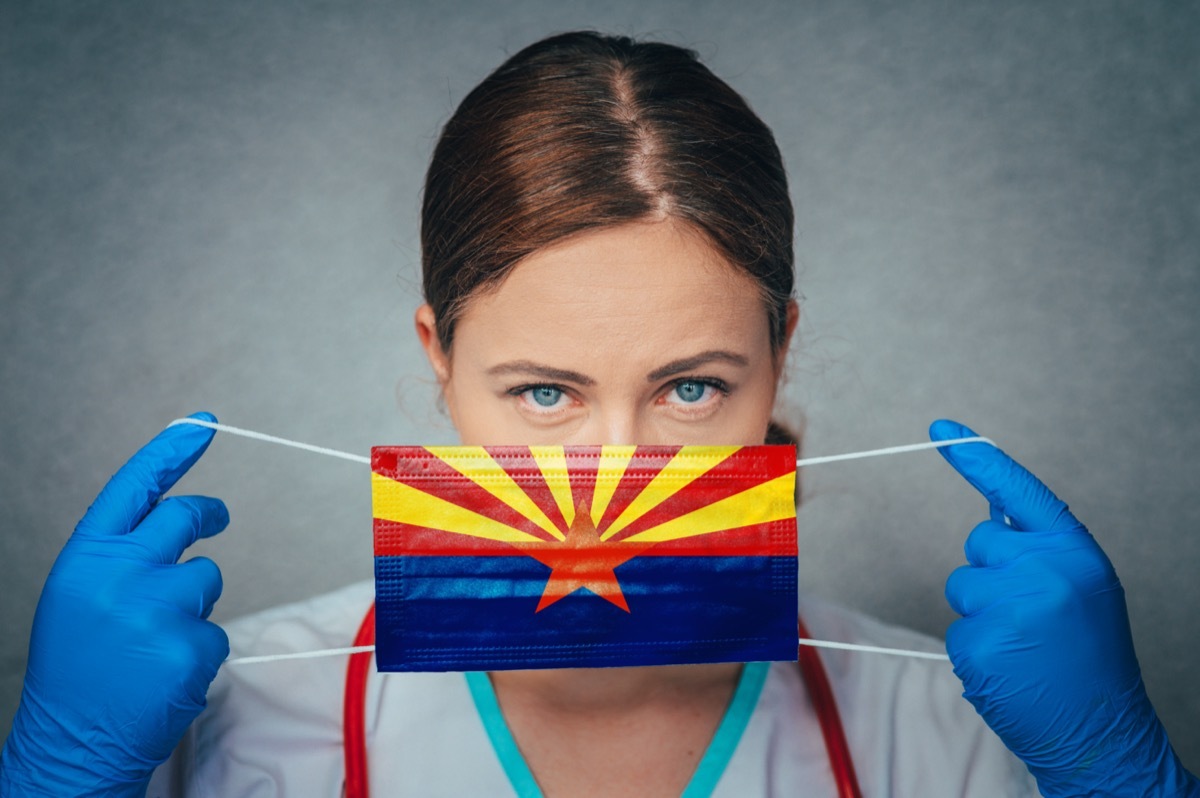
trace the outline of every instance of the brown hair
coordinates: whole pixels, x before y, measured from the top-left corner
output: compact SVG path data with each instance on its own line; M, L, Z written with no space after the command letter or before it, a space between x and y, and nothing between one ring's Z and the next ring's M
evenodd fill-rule
M732 264L746 271L760 285L768 315L772 350L781 357L786 344L787 304L794 292L793 212L781 155L769 128L752 112L742 97L699 62L695 51L667 44L577 30L540 40L510 57L465 97L442 130L427 173L422 206L421 239L424 295L436 318L438 340L449 354L456 321L473 293L497 286L522 258L564 237L588 229L653 218L676 218L698 228ZM769 438L788 438L773 421Z

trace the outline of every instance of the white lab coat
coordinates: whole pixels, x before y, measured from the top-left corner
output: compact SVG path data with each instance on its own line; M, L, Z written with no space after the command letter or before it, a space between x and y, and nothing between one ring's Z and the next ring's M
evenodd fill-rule
M339 797L343 778L342 709L346 656L223 667L209 693L207 707L167 764L157 771L147 795L228 798L279 796ZM864 795L930 798L1037 796L1034 780L961 696L961 686L948 663L887 655L825 650L821 652L834 692ZM392 796L511 796L515 794L486 733L461 673L372 674L367 688L367 741L373 794ZM819 725L795 663L773 663L749 722L712 795L716 798L837 795ZM233 656L300 651L348 646L373 596L373 584L366 581L320 597L255 614L227 625ZM814 638L894 647L941 650L937 641L816 600L803 598L799 611Z

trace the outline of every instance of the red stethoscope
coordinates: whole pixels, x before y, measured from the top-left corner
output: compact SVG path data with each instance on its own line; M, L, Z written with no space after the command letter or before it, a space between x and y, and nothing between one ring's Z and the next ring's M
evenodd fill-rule
M800 646L798 652L798 666L819 720L838 792L838 798L861 798L860 790L833 693L825 670L815 649L808 646ZM369 794L365 724L366 689L372 656L369 651L350 655L345 683L343 729L345 776L343 794L344 798L368 798ZM375 609L373 603L361 624L354 641L354 646L369 646L375 643ZM802 621L798 619L798 637L805 639L810 637Z

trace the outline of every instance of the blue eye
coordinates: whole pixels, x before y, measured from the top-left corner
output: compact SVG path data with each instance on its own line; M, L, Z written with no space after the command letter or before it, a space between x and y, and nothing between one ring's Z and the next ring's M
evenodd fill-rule
M529 393L536 404L543 407L552 407L556 405L563 394L563 390L550 386L538 386L529 389Z
M674 389L675 394L685 403L694 403L699 401L704 398L707 389L712 387L702 382L696 381L685 381L677 384Z

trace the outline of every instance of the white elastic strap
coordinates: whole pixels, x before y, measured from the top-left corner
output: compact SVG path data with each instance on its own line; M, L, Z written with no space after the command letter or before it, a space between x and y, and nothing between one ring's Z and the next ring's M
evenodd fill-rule
M295 441L223 424L190 418L180 418L171 422L167 427L183 424L190 424L224 432L234 435L295 448L364 464L370 465L370 458L336 450Z
M821 648L827 648L869 653L904 656L914 658L944 661L949 661L948 655L941 653L873 646L861 644L843 643L831 641L804 639L799 639L799 645Z
M945 661L949 659L946 654L875 646L808 639L799 639L798 644L804 646L835 649ZM227 660L226 665L262 663L373 652L376 646L369 645L319 650L286 654L241 657Z
M369 465L371 459L359 455L291 440L254 431L199 419L181 418L171 422L168 427L183 424L190 424L224 432L234 435L281 445ZM890 447L843 454L801 459L796 461L797 468L819 464L935 449L958 444L979 442L997 446L990 438L977 436Z
M249 664L301 659L372 652L376 649L374 645L361 646L327 649L286 654L250 656L236 658L227 660L225 664Z
M369 465L370 459L362 456L222 424L193 418L182 418L172 421L168 426L190 424L228 433L234 435L281 445ZM797 468L826 463L920 451L967 443L985 443L996 446L990 438L978 436L891 447L850 453L796 460ZM799 639L800 645L948 661L948 656L944 654L819 640ZM226 660L227 664L249 664L350 654L374 651L374 646L360 646L284 654L242 657Z
M985 443L995 447L996 443L987 437L979 436L969 437L898 446L843 454L817 457L797 460L797 468L827 463L913 452L941 448L948 446L969 443Z

